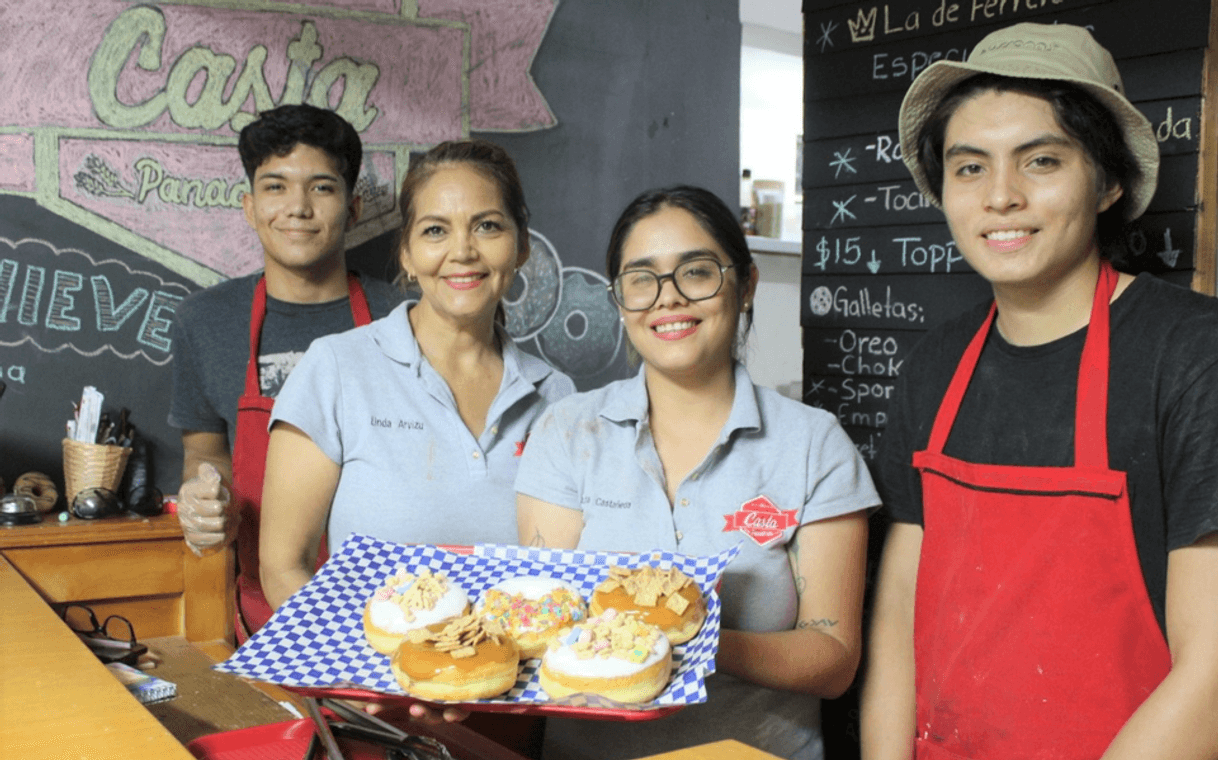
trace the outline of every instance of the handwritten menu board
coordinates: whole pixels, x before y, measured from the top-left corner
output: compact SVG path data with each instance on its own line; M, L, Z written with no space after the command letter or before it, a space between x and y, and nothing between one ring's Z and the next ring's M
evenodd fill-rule
M1154 125L1162 159L1157 193L1147 212L1128 232L1125 271L1151 272L1186 286L1191 278L1196 225L1203 72L1211 12L1211 0L1176 0L1169 10L1157 0L906 0L842 2L807 0L804 4L805 114L803 185L804 201L801 323L804 343L804 401L835 413L868 461L873 461L887 421L889 400L905 359L925 331L992 296L988 284L972 271L955 246L942 215L918 191L902 161L896 126L901 99L916 76L934 61L966 59L973 46L991 31L1019 22L1069 23L1088 27L1117 60L1128 96Z

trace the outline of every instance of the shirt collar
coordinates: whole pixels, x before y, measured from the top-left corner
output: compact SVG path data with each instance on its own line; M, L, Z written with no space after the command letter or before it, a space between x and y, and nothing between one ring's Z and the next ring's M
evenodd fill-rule
M407 314L409 304L403 303L397 306L383 319L378 321L376 330L372 338L387 357L410 368L415 375L419 375L424 359ZM496 323L495 328L502 347L505 377L510 381L520 377L535 387L555 371L548 363L533 358L521 350L502 325Z
M734 366L735 390L732 407L721 434L721 440L727 440L735 430L757 431L762 429L761 416L754 386L748 373L743 364L736 362ZM649 403L645 384L645 366L633 377L623 381L618 392L607 401L600 411L602 417L615 422L637 422L647 419Z

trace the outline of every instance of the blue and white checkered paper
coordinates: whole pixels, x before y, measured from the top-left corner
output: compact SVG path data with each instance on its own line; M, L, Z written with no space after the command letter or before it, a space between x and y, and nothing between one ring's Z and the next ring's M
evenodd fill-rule
M378 653L367 644L363 634L364 605L387 576L402 566L412 571L427 567L460 584L474 601L500 580L521 575L552 576L573 584L587 600L612 565L677 567L699 585L707 599L708 619L694 640L674 648L674 675L665 691L653 702L640 708L694 704L706 701L705 676L714 673L722 606L714 589L726 567L739 551L738 546L711 557L695 557L666 552L627 554L490 545L474 546L471 554L458 554L433 545L400 545L357 534L350 536L309 582L281 606L265 626L216 669L249 678L288 686L321 689L360 689L391 695L405 695L391 672L388 656ZM598 705L594 698L579 695L559 701L551 700L538 684L539 659L525 661L516 685L503 696L479 702L510 704ZM598 703L616 709L631 707L613 703Z

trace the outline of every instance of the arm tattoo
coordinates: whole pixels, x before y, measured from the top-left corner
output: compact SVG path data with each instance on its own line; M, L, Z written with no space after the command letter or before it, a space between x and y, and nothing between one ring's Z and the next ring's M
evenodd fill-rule
M835 627L839 620L823 619L799 620L796 626L797 629L814 628L828 628Z
M787 549L796 591L798 597L802 597L806 590L807 586L807 580L799 573L799 548L797 541L792 541Z
M539 529L538 528L529 543L529 547L540 548L546 548L546 542Z

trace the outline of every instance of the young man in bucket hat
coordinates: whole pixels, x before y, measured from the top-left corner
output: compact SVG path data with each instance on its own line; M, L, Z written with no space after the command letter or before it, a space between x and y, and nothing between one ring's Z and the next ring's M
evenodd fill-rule
M938 61L913 82L900 111L902 154L922 193L942 208L961 254L992 286L995 303L982 305L929 333L903 367L879 462L880 490L893 521L881 561L863 703L864 758L1218 758L1218 456L1218 302L1150 277L1116 273L1105 254L1122 240L1122 225L1145 211L1157 183L1158 153L1151 124L1126 100L1114 61L1084 28L1021 23L986 36L965 62Z

